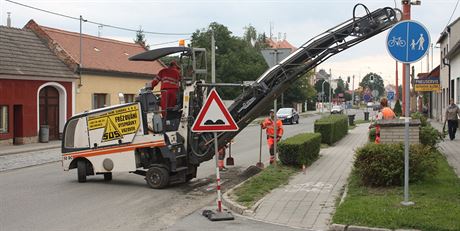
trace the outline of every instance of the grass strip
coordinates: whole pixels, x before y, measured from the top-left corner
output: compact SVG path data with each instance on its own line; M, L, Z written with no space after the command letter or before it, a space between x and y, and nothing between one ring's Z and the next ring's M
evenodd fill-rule
M241 186L235 190L236 200L239 203L247 207L251 207L253 205L267 194L272 190L280 186L288 183L289 177L300 171L296 168L277 164L276 167L272 165L264 169L258 174L247 181Z
M354 123L355 124L359 124L370 123L370 122L368 119L367 121L362 119L357 119L359 120L355 120Z
M403 199L403 187L373 188L361 186L356 175L352 173L349 180L349 186L347 195L344 201L338 208L333 218L333 223L395 229L399 228L442 231L446 230L460 230L460 180L442 155L439 155L438 167L439 171L437 175L429 179L416 183L410 185L410 201L415 202L415 205L406 207L399 204Z

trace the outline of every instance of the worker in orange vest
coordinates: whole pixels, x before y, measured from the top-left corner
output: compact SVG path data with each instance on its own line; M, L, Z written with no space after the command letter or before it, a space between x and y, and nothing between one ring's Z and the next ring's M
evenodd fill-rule
M227 170L226 169L224 165L224 161L226 154L226 148L228 147L227 143L225 146L218 150L218 164L219 170L223 171Z
M391 120L396 118L396 116L392 109L389 107L388 106L388 101L386 98L382 98L380 102L380 104L381 108L379 112L376 116L376 120ZM376 125L375 124L376 132L376 136L375 143L379 144L380 142L380 126Z
M274 147L275 141L274 137L275 127L276 126L277 131L276 138L276 142L280 142L278 141L281 140L283 133L283 129L281 120L277 120L275 126L274 117L274 113L275 113L273 109L271 109L270 112L270 117L266 118L261 124L261 128L266 130L267 138L267 142L270 154L270 164L272 164L275 162L275 158Z
M152 89L161 81L161 102L160 102L162 110L165 112L167 108L173 108L177 103L177 93L180 86L180 80L181 80L179 68L175 60L170 62L168 67L161 70L160 71L157 76L153 79L152 84ZM165 115L165 113L162 114Z

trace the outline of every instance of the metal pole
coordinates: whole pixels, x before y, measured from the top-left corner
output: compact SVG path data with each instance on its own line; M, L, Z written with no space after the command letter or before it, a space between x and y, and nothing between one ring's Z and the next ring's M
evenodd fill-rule
M410 97L408 98L404 95L406 94L410 94L410 92L408 90L407 92L403 89L406 89L405 83L406 85L406 79L409 78L410 70L407 70L405 69L410 67L407 65L403 65L403 69L402 71L403 75L402 77L403 79L402 83L403 83L402 102L402 111L404 115L406 110L410 110L410 108L406 108L406 104L404 100L409 99L410 101ZM402 20L410 20L411 16L411 5L410 1L404 0L400 1L402 2L403 11Z
M217 82L215 80L215 46L214 31L212 31L211 44L212 57L211 58L211 82L213 83Z
M215 152L216 166L217 190L217 202L218 212L222 212L222 200L221 198L220 173L218 165L218 147L217 136L217 132L214 132L214 144Z
M321 99L322 104L321 108L321 112L324 112L324 84L326 81L327 80L323 80L322 86Z
M407 206L413 205L414 203L409 201L409 147L409 127L410 119L409 115L410 101L410 82L408 77L410 76L410 64L403 64L406 66L405 69L407 78L404 78L405 86L404 93L405 91L405 106L407 110L405 110L405 130L404 153L404 201L400 204Z
M274 164L276 167L277 157L277 97L275 94L274 107L274 155L275 161L274 159ZM278 52L279 51L275 50L274 55L274 62L275 62L274 66L278 64Z
M79 50L80 48L79 61L79 73L80 77L79 82L79 87L82 86L82 70L83 66L82 61L82 25L83 19L81 15L80 15L79 19L80 23L80 28L79 41L80 45Z
M353 75L352 80L353 78L352 87L352 91L353 89L352 94L352 105L354 105L355 98L355 94L354 83L355 75Z
M395 96L395 100L398 101L399 99L399 93L400 95L399 91L398 78L398 63L399 62L395 61L396 65L395 66L396 71L395 72L396 83Z
M329 107L330 111L332 107L332 99L331 86L332 88L331 80L332 78L331 69L329 69L329 75L330 73L329 80Z

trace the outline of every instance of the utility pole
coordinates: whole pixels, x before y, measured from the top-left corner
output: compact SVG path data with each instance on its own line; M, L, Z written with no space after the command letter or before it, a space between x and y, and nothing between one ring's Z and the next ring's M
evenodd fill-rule
M211 81L212 83L216 83L215 76L215 45L214 32L212 29L211 42L211 60Z
M408 92L406 92L406 83L405 79L408 78L409 78L409 70L406 70L408 65L403 65L402 68L402 79L403 77L402 86L403 91L402 94L402 114L405 115L406 106L405 101L406 103L406 99L405 95L410 93ZM402 20L410 20L411 12L411 5L410 0L402 0L402 4L403 10Z
M79 76L80 74L79 82L77 90L77 94L79 91L79 89L82 85L82 77L83 61L82 54L83 50L82 45L82 23L88 21L83 19L82 15L80 15L79 19L80 23L79 40L80 45L79 50L80 51L79 58Z
M329 69L329 110L333 109L332 108L332 88L331 90L332 84L331 85L332 76L331 69Z
M355 75L352 76L352 82L353 80L352 85L352 105L354 105L355 97L355 92L354 83Z
M399 62L395 61L395 69L396 67L395 76L396 81L395 85L396 83L395 96L395 101L398 101L399 99L399 92L398 77L398 63Z

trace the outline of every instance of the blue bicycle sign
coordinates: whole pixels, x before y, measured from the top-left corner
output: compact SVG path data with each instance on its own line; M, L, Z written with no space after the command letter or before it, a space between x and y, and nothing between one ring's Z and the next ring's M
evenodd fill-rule
M407 44L406 43L403 39L400 38L402 37L396 37L394 35L390 41L388 41L388 46L391 47L395 46L395 45L399 47L403 47Z
M408 20L397 23L389 32L387 36L387 41L386 43L389 54L396 60L403 63L410 63L415 62L419 60L425 55L428 50L428 47L430 43L430 36L426 28L421 24L415 21Z

